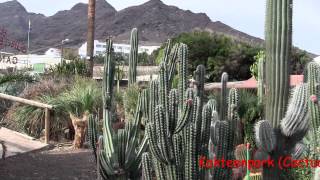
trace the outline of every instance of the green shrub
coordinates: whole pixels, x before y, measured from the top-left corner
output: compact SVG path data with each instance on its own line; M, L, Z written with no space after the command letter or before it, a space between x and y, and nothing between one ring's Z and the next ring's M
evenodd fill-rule
M97 82L93 80L84 78L76 77L70 85L61 83L55 84L55 80L45 81L41 84L37 84L33 87L32 87L22 94L25 97L54 106L54 111L52 112L51 127L51 136L58 137L58 135L62 133L63 129L69 127L70 123L69 114L70 112L79 116L81 116L86 111L93 113L97 113L102 103L101 96L101 88ZM8 118L11 122L15 122L10 126L14 125L15 129L26 132L28 134L35 137L40 137L44 124L44 111L43 109L27 105L13 105L8 113Z
M241 118L244 126L245 138L246 142L250 143L252 147L255 147L254 125L254 124L263 117L263 108L264 108L262 104L259 104L258 98L255 91L245 90L240 90L239 93L239 98L240 96L239 103L239 110L238 110L240 118Z
M64 62L61 64L55 65L57 66L52 67L49 69L50 73L51 73L57 76L62 76L79 75L86 75L87 71L86 70L86 65L84 60L78 59L74 59L76 60L73 60L68 63Z
M85 78L76 77L74 83L71 88L67 91L61 94L57 97L56 96L57 100L59 100L66 111L74 114L78 116L82 116L82 114L86 111L90 112L88 113L93 113L98 112L98 110L102 103L101 96L102 92L101 88L97 82L91 79Z

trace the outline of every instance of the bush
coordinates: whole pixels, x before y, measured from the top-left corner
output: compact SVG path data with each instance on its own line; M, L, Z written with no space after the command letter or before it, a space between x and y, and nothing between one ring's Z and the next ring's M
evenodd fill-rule
M245 138L246 142L250 143L252 147L255 147L254 125L258 120L259 122L263 116L263 108L264 108L263 104L259 104L258 98L254 91L244 90L240 90L239 93L239 109L238 111L239 115L243 122L244 126Z
M31 87L22 94L22 97L35 100L55 106L51 122L51 136L57 138L62 132L66 128L70 127L71 123L69 117L70 112L79 116L81 116L86 111L93 113L97 113L102 104L101 97L101 88L95 80L77 77L71 81L60 80L60 83L56 83L57 79L52 79L38 83ZM10 108L10 110L7 115L7 122L11 122L10 126L15 128L16 130L23 131L30 135L39 138L44 125L44 111L43 109L27 105L20 105L16 104Z
M63 76L80 75L85 75L87 74L85 61L84 60L76 59L74 60L73 60L68 63L64 62L61 64L56 65L55 67L51 67L49 70L51 74L58 76Z
M102 104L102 90L99 86L97 82L91 79L85 78L76 77L75 81L71 88L68 91L64 92L57 97L56 97L59 102L61 102L61 106L63 106L67 112L69 112L78 116L82 116L84 112L88 111L90 113L97 113L99 108Z

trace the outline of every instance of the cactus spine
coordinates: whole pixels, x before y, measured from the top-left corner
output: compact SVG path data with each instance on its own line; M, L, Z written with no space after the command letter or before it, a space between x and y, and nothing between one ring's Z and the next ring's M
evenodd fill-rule
M197 81L197 85L196 89L192 89L188 88L187 69L188 53L188 49L186 45L180 44L178 49L171 50L171 54L167 48L162 64L160 66L159 79L151 82L149 89L150 96L149 100L150 106L148 123L146 129L149 142L149 152L144 155L145 160L143 170L148 172L144 174L147 179L151 173L150 165L147 160L151 158L153 167L157 179L162 180L170 179L171 180L179 180L186 179L195 180L204 177L205 171L198 166L198 158L202 155L206 155L208 150L209 132L210 124L212 116L212 106L208 103L202 106L203 89L205 69L204 66L198 66L194 74ZM178 64L178 68L179 82L178 89L171 89L170 84L170 77L173 77L174 70L172 69L176 61ZM177 57L177 61L172 58ZM171 46L167 45L168 49Z
M272 127L276 128L280 125L280 120L284 117L287 103L288 105L289 83L289 57L291 53L292 41L292 0L267 0L266 25L265 36L266 42L266 98L267 96L266 105L266 117L271 123Z
M136 83L137 70L138 56L138 31L135 27L133 30L132 28L131 35L130 44L131 46L129 58L129 70L128 81L129 79L128 85L130 86Z

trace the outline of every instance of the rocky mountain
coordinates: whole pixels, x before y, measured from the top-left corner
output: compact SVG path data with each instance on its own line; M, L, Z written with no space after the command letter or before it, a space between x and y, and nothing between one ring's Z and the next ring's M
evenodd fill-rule
M207 30L228 35L244 41L261 44L264 40L257 38L236 30L229 26L218 21L214 23L205 13L194 13L188 10L182 10L177 7L164 4L161 0L151 0L141 5L129 7L120 11L116 11L106 0L97 0L96 5L96 39L104 39L109 36L113 36L116 41L128 41L130 32L133 27L137 27L140 32L140 40L149 43L160 43L171 37L175 36L183 32L188 32L197 29ZM76 47L86 41L87 19L87 4L79 3L69 10L60 11L52 16L47 17L41 14L30 13L16 0L0 3L0 27L7 29L9 37L10 38L26 43L27 39L28 21L30 17L32 23L30 51L34 52L46 50L49 47L59 47L61 40L67 38L71 40L69 46Z

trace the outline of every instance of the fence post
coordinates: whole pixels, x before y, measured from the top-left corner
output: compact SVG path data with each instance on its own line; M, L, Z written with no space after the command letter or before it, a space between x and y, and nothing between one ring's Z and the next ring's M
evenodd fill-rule
M50 128L50 110L47 108L45 108L45 143L48 144L49 144Z

